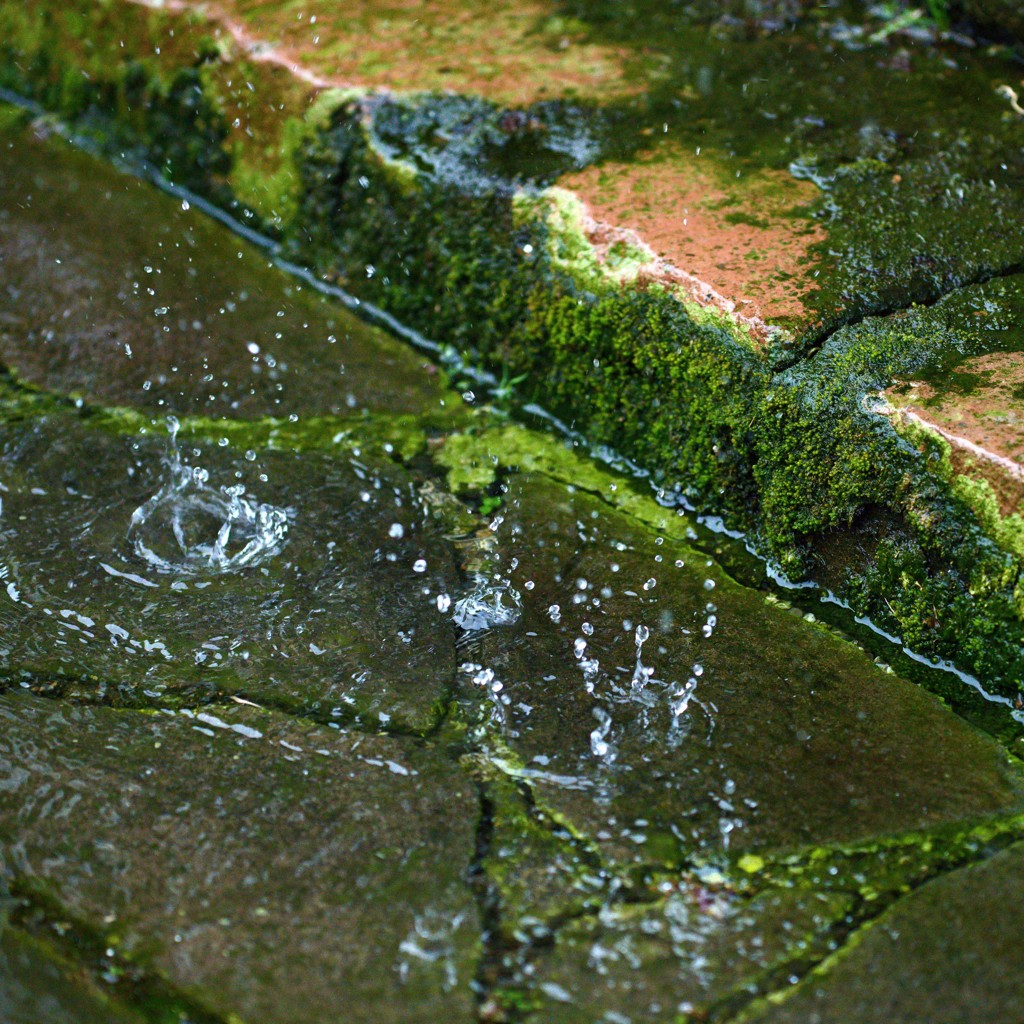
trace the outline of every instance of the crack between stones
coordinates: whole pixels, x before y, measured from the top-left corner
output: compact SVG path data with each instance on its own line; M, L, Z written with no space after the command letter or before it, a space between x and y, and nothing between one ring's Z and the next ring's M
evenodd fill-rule
M477 1001L477 1020L484 1023L495 1019L493 1008L497 1005L492 995L502 979L504 958L507 951L502 940L501 893L489 877L486 866L491 853L494 835L494 817L495 807L487 791L486 782L477 781L479 809L475 839L474 856L468 871L468 881L480 913L481 939L480 954L471 986Z
M339 726L351 732L397 739L427 741L435 738L451 715L448 701L441 710L436 721L426 730L421 732L396 725L382 726L376 719L364 721L357 712L338 716L298 710L286 701L276 701L260 695L249 696L245 691L188 696L169 695L167 700L131 697L119 700L120 694L96 694L68 693L69 688L79 685L79 680L48 680L30 680L27 684L0 684L0 694L25 690L39 698L73 706L102 707L123 712L141 714L156 712L230 707L234 705L250 706L258 710L282 715L296 721L321 726Z
M772 373L773 379L794 367L808 362L842 329L855 327L868 320L889 318L913 308L931 308L945 299L966 289L1024 273L1024 262L1019 261L1002 268L980 272L975 277L952 286L931 297L915 300L905 303L867 312L831 327L813 340L807 348L776 363Z
M767 969L755 991L729 994L708 1007L706 1021L710 1024L744 1024L748 1019L745 1015L752 1006L775 995L796 992L824 963L845 957L858 938L889 910L906 900L932 881L985 862L1008 846L1021 839L1021 835L1008 832L1000 837L1002 842L987 844L977 855L954 859L938 866L910 884L907 890L894 893L888 898L869 901L861 897L858 904L841 920L825 930L821 935L822 942L834 941L837 945L820 955L798 955Z
M102 932L67 913L29 880L8 877L7 884L12 905L7 927L17 930L56 951L60 957L79 967L98 990L111 998L113 1002L130 1008L155 1024L172 1019L191 1024L244 1024L244 1020L232 1011L226 1016L210 1009L192 997L183 993L156 969L144 966L117 952L116 941L112 944Z

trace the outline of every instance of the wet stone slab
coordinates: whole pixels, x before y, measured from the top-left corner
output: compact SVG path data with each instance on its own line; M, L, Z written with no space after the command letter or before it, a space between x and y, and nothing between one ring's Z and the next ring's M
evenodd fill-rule
M212 709L201 713L151 714L66 706L20 693L0 695L0 869L12 883L44 892L74 919L106 937L122 956L158 970L173 986L215 1012L251 1021L311 1024L333 1019L378 1022L383 1008L396 1023L474 1020L471 987L479 934L477 912L465 879L474 851L476 791L442 753L403 742L324 728L248 708Z
M496 764L532 785L539 806L589 839L613 863L677 864L689 858L719 862L749 852L852 842L1016 811L1022 807L1022 783L997 745L956 718L929 694L878 668L859 650L735 585L716 565L686 546L665 542L589 495L529 477L515 479L499 534L513 586L523 595L523 615L516 624L484 631L462 650L464 683L491 692L490 745Z
M71 415L0 426L0 622L0 671L7 682L57 683L83 695L132 702L230 693L339 719L357 718L392 728L426 731L436 722L455 672L455 626L439 608L438 596L459 593L461 582L454 551L435 526L409 474L381 453L348 449L331 453L257 452L190 442L169 455L169 439L123 437L88 428Z
M40 139L29 129L8 129L0 135L0 299L0 359L31 383L101 403L127 405L182 415L241 416L420 412L443 403L444 393L437 378L411 350L269 264L268 254L224 229L199 210L54 138Z
M1020 940L1024 919L1024 847L1018 844L983 862L936 879L903 899L860 933L838 954L776 1006L766 1006L742 1018L744 1024L824 1024L838 1020L885 1024L959 1024L976 1021L991 1024L1014 1024L1024 1017L1024 952Z

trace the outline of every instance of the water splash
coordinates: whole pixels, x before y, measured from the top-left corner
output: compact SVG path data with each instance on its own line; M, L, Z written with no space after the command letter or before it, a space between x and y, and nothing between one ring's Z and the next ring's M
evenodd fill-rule
M617 753L616 747L609 739L613 726L613 722L610 714L602 708L595 706L592 710L598 725L590 732L590 744L593 755L609 765L616 759Z
M494 627L512 625L521 617L522 601L520 593L505 580L490 581L481 576L477 578L475 587L470 593L456 602L452 618L456 624L466 631L480 631Z
M424 912L415 916L413 926L399 945L400 956L396 967L402 984L408 983L414 974L440 975L441 985L445 991L451 991L459 982L456 963L457 951L455 936L464 920L464 914L453 914L433 908L427 908Z
M642 659L642 648L651 635L647 626L641 624L636 627L634 637L636 649L636 658L634 670L631 682L631 688L634 693L640 693L654 676L654 669L643 664Z
M291 511L260 502L246 494L242 484L216 488L210 485L208 471L201 467L188 465L182 459L176 443L179 424L175 417L168 417L170 445L164 460L166 478L159 491L134 511L128 533L128 539L137 555L160 572L190 575L203 572L228 572L260 564L279 553L286 541Z

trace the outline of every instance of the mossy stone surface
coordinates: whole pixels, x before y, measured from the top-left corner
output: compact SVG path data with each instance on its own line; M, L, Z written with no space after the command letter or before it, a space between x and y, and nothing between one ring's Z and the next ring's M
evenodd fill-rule
M819 845L856 842L1016 812L1021 807L1021 780L997 745L952 717L935 698L879 668L852 646L743 590L705 556L676 541L664 541L587 495L526 477L514 479L498 535L500 555L524 601L521 621L482 635L473 659L501 683L501 702L491 716L492 756L516 777L530 782L538 806L592 843L608 863L678 865L690 860L725 862L749 852L790 851Z
M1021 986L1022 952L1020 941L1023 848L1018 845L998 853L987 860L929 882L887 911L801 984L740 1018L746 1024L755 1022L809 1022L844 1021L949 1024L972 1021L1012 1024L1024 1013L1024 991Z

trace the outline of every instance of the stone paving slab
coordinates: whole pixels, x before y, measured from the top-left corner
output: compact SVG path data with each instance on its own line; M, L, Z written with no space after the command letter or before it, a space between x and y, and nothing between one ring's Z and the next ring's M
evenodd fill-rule
M123 956L157 971L180 991L227 1018L265 1022L379 1021L384 1005L390 1021L474 1020L472 982L481 931L467 876L474 854L477 802L475 789L443 753L390 739L323 728L247 707L212 708L194 713L148 714L63 705L21 693L0 694L0 869L16 885L43 892L69 916L105 938Z
M524 597L520 621L482 633L462 670L484 689L499 687L490 725L495 762L531 785L536 801L558 821L587 838L609 863L678 865L689 859L722 863L741 855L856 842L1020 811L1022 781L999 746L950 715L934 697L880 669L854 647L768 604L761 595L738 587L711 561L683 543L665 542L584 492L571 493L536 476L513 479L498 541L512 584Z
M1018 845L996 854L989 859L926 884L861 931L849 945L783 998L741 1017L742 1022L787 1022L817 1024L836 1021L881 1022L888 1024L1012 1024L1024 1016L1023 958L1019 939L1022 926L1021 895L1024 884L1024 848Z
M8 683L25 679L95 698L138 704L157 696L173 701L227 693L344 721L354 716L381 726L424 733L437 723L455 675L455 627L438 606L439 595L460 593L461 581L455 552L429 514L410 475L382 452L257 452L210 441L168 457L168 441L107 434L67 414L0 426L0 485L4 486L0 530L2 673ZM232 525L223 564L214 559L214 548L231 515L226 487L240 487L249 512ZM259 516L280 518L272 527Z
M0 296L0 359L26 382L105 405L131 405L156 412L234 417L421 412L444 398L436 377L423 373L423 361L402 344L269 265L267 253L224 231L202 212L53 138L44 140L28 131L7 132L0 150L5 172L0 180Z

